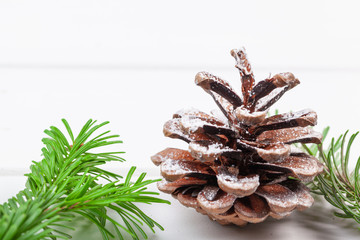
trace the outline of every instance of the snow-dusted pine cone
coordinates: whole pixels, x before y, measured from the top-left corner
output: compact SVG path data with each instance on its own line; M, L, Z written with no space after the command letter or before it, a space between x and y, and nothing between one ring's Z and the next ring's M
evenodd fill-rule
M267 117L267 110L287 91L299 84L299 80L291 73L281 73L259 82L255 85L254 77L244 49L231 51L231 55L236 59L236 67L240 72L242 84L242 97L239 96L227 82L207 72L201 72L196 75L195 80L196 84L202 87L213 98L225 117L218 117L193 109L182 110L176 113L164 126L164 134L168 137L182 139L190 145L188 150L168 148L153 156L152 160L156 165L160 165L161 173L165 179L158 183L159 190L173 195L183 205L194 208L199 212L207 215L222 224L229 224L244 225L248 222L253 223L263 222L268 216L279 219L288 215L295 209L302 210L311 206L314 201L307 188L302 182L309 182L324 169L317 159L291 146L294 143L320 143L322 135L307 127L316 125L317 117L315 111L305 110Z

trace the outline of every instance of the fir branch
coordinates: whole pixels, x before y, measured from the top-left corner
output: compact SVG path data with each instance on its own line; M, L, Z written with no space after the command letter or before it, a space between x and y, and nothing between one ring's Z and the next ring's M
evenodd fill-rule
M350 158L350 152L354 141L359 132L352 134L347 141L348 130L337 138L332 138L328 148L324 149L323 144L329 130L329 126L323 130L323 142L320 146L313 145L310 147L303 146L304 149L310 154L319 158L324 164L324 172L316 177L310 186L310 187L314 193L321 195L332 205L338 209L334 214L334 215L341 218L351 218L360 224L360 157L358 159L355 167L350 173L348 165Z
M124 231L134 239L138 239L139 232L144 239L148 237L143 229L144 223L153 233L155 227L164 230L161 226L138 208L134 203L170 203L156 197L159 193L147 191L147 186L160 180L144 180L146 174L142 173L135 181L133 177L135 167L131 168L123 181L120 175L99 168L99 166L112 161L125 161L118 155L124 152L107 152L95 153L90 151L106 146L121 143L117 135L109 135L109 130L93 137L94 132L108 123L106 122L96 125L96 121L90 120L85 124L76 139L67 121L63 120L70 141L56 126L44 131L49 137L42 140L45 146L42 150L43 159L39 162L34 161L30 168L31 172L24 175L28 177L25 189L0 206L0 239L5 240L15 239L19 240L54 239L68 239L72 237L62 229L74 229L69 227L75 216L81 215L94 223L102 234L103 239L115 238L114 234L110 231L107 225L111 224L115 229L116 235L119 239L124 239ZM108 214L109 211L116 212L122 223Z

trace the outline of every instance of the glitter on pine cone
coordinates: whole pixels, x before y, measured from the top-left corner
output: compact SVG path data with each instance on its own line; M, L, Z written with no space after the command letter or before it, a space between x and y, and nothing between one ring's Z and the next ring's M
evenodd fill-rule
M151 158L155 165L160 165L161 174L164 178L158 185L159 190L171 194L182 204L210 217L221 224L235 224L241 226L251 223L263 222L268 216L279 219L289 215L294 209L303 210L311 206L314 200L303 182L309 182L323 170L323 166L313 157L292 146L293 143L321 143L322 136L307 126L316 126L317 114L311 110L305 110L281 114L267 117L267 110L286 92L300 83L298 79L291 73L281 73L259 82L255 85L254 77L244 49L231 51L231 55L236 59L235 67L239 69L242 85L242 96L239 96L227 82L207 72L199 72L195 78L195 83L206 91L214 100L226 118L221 118L193 109L185 109L174 114L172 119L164 124L164 135L168 137L182 139L190 145L188 150L168 148L158 153Z

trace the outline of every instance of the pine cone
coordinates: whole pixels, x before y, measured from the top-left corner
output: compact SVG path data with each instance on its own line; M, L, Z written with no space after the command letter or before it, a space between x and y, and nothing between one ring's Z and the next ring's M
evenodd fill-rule
M322 136L307 126L316 126L317 114L311 110L305 110L266 117L268 109L286 92L300 83L298 79L291 73L282 73L261 81L255 85L254 77L244 49L231 51L231 55L235 58L242 82L242 97L239 96L227 82L207 72L199 72L195 78L195 83L203 88L214 99L224 116L217 117L194 109L188 109L177 112L164 126L164 134L168 137L181 139L189 143L189 150L167 148L151 158L156 165L160 165L161 173L165 179L158 183L159 190L170 194L186 207L191 207L217 221L221 224L235 224L241 226L248 222L253 223L263 222L268 216L279 219L289 215L295 209L302 210L311 206L314 200L309 193L309 189L302 183L310 181L323 170L323 166L313 157L292 146L293 143L321 143Z

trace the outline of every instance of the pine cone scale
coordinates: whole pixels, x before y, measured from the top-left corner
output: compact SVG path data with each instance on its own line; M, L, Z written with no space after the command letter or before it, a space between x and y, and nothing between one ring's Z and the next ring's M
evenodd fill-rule
M312 181L315 176L319 174L319 170L321 172L322 168L319 169L319 166L316 158L310 156L306 157L302 157L290 156L280 161L276 162L275 162L269 165L273 165L283 167L291 170L292 172L293 177L297 178L304 182L308 182Z
M191 155L189 151L180 149L172 148L168 148L158 153L151 157L151 159L156 166L160 165L163 161L168 159L177 160L195 160Z
M195 208L199 208L199 201L198 203L197 198L192 197L190 194L186 194L178 193L177 196L177 200L182 204L187 207Z
M203 190L198 194L197 199L199 206L207 212L211 214L220 214L224 213L230 209L233 205L235 200L236 200L236 196L233 195L225 192L214 186L205 186Z
M179 179L191 173L197 173L209 175L214 175L214 173L211 168L207 165L200 162L197 162L185 160L178 160L168 159L164 161L163 161L160 166L162 176L166 179L170 181L174 181Z
M322 136L321 134L314 131L310 128L296 127L292 128L286 128L274 130L266 131L260 134L257 138L257 142L264 143L276 143L280 142L289 144L301 142L302 143L313 143L320 144L321 142Z
M259 180L259 175L255 174L250 174L246 176L242 176L230 174L228 172L222 171L221 172L217 174L217 182L219 187L226 192L230 193L238 197L243 197L248 196L254 193L259 185L260 185Z
M274 184L272 185L267 185L259 186L256 192L256 194L265 198L272 212L279 213L289 212L293 210L297 205L298 204L297 195L289 189L279 184Z
M288 113L277 115L270 117L265 120L259 125L255 127L250 128L250 132L255 134L256 135L260 135L263 131L282 129L287 128L300 127L315 126L317 122L317 116L315 112L311 110L303 110L298 112L292 113Z
M289 90L290 90L290 87L288 86L284 86L286 87L277 88L275 89L266 96L258 101L255 108L256 111L264 111L271 107L274 104Z
M298 196L298 200L297 209L302 211L308 208L313 204L314 200L314 198L310 195L309 190L304 184L298 183L297 184L291 183L293 184L288 184L288 186L286 186Z
M237 199L235 204L234 205L235 212L239 215L238 216L248 222L253 223L258 223L263 221L268 217L270 213L270 209L265 199L255 194L248 197L242 198Z
M242 105L242 101L240 97L236 94L227 82L223 80L218 77L216 77L209 73L205 72L201 72L196 75L195 79L195 83L200 86L207 92L213 91L214 92L223 97L233 105L238 106Z

